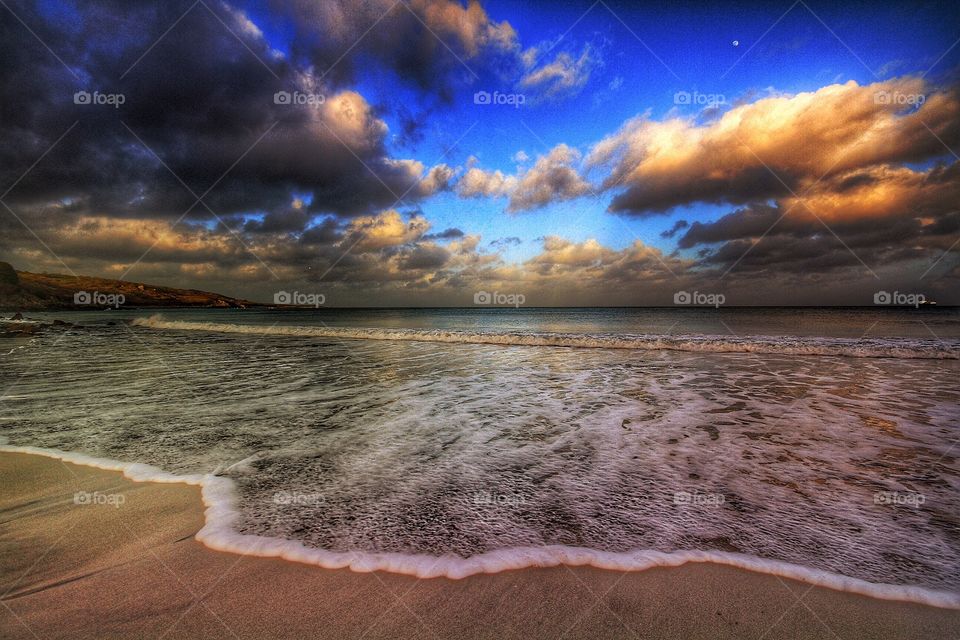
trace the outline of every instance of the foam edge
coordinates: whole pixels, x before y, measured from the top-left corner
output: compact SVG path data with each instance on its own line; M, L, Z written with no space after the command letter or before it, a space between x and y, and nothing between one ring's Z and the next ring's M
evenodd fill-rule
M626 552L608 552L558 545L501 549L466 558L450 555L440 557L421 554L336 552L308 547L297 541L238 533L232 528L240 514L234 507L237 501L235 486L231 479L210 475L176 475L147 464L123 462L53 449L0 444L0 453L20 453L44 456L83 466L118 472L134 482L181 483L200 487L205 509L205 524L193 537L211 550L258 557L277 558L328 569L347 569L362 573L381 571L425 579L442 577L456 580L479 574L491 574L534 567L587 566L614 571L635 572L658 567L674 567L693 562L721 564L755 572L792 579L817 586L885 600L910 602L940 608L960 610L960 594L907 585L880 584L780 561L760 558L740 553L695 550L668 552L637 550Z

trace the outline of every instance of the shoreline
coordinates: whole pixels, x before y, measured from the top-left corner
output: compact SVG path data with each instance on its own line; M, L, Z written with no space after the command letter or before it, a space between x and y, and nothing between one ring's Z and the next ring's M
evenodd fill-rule
M579 334L544 332L474 331L459 329L429 329L311 326L267 326L188 321L166 319L158 313L151 316L134 318L130 325L157 330L195 331L322 338L513 346L605 349L636 351L669 351L724 354L745 354L812 355L826 357L921 359L926 360L960 360L960 350L949 348L943 340L900 338L899 345L883 339L864 338L839 338L757 335L747 339L737 336L724 335L614 334Z
M960 611L960 594L907 585L879 584L790 563L723 551L679 551L668 553L649 550L615 553L577 547L549 546L498 550L467 558L392 553L336 552L304 546L300 541L237 533L232 526L240 514L234 506L237 500L233 482L227 478L209 475L177 475L143 463L129 463L58 450L0 444L0 455L22 454L46 457L58 461L121 474L124 479L138 483L180 484L199 487L203 507L203 525L193 534L196 541L210 550L244 556L275 558L328 570L345 569L360 573L382 572L424 579L442 578L460 580L478 575L493 575L509 571L558 567L590 567L603 570L631 573L696 564L727 566L753 573L798 581L808 585L887 601L902 602Z
M158 636L173 624L172 637L306 637L324 629L323 637L477 637L631 637L834 637L949 638L960 632L960 612L906 602L882 600L728 566L702 562L630 572L566 566L512 570L455 580L442 577L423 579L392 573L327 569L279 558L235 554L212 550L194 539L207 520L201 505L201 489L170 478L165 482L135 482L111 471L22 452L0 451L0 508L6 526L0 536L0 625L5 637L63 636L128 637ZM111 504L73 504L77 490L124 497Z

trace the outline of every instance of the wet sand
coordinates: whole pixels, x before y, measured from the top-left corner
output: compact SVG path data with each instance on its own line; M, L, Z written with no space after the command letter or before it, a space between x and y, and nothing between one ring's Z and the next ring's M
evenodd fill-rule
M193 540L204 519L199 488L184 484L133 483L119 474L33 455L2 452L0 464L0 636L6 639L61 638L480 638L960 638L960 611L875 599L721 565L697 564L625 573L582 567L530 569L452 580L323 569L278 559L251 557L213 551ZM104 504L74 504L77 490L114 497Z

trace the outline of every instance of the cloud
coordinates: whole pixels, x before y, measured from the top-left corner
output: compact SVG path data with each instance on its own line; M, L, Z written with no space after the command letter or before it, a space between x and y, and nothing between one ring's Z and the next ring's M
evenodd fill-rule
M640 115L592 147L585 162L576 148L560 143L536 159L518 151L508 172L484 170L472 158L462 168L405 157L393 145L420 141L417 118L433 118L460 89L475 90L473 71L546 100L577 94L601 65L597 48L570 49L539 62L544 46L523 49L511 24L492 20L477 2L277 0L283 19L295 17L279 53L249 15L227 3L207 3L216 16L187 0L125 2L89 0L55 12L48 3L7 0L10 6L71 68L64 68L10 12L0 10L0 185L16 185L3 200L74 270L119 276L150 250L129 277L209 288L245 296L274 290L278 281L313 281L349 292L357 302L384 302L416 288L428 301L448 301L479 284L536 292L542 301L614 303L649 300L698 277L713 277L732 265L751 291L795 291L792 285L864 275L861 258L877 271L920 273L952 247L960 230L960 169L943 146L960 147L958 89L907 76L865 86L850 82L795 95L766 92L737 103L710 122L671 115L660 122ZM677 241L675 253L636 242L626 247L550 236L535 256L517 264L503 262L520 237L485 240L465 227L434 232L419 202L451 188L462 197L504 198L507 212L527 211L591 194L587 170L600 169L612 212L643 217L698 202L730 203L729 211L717 219L677 220L661 237ZM19 267L62 272L63 268L13 216L0 213L0 253ZM365 64L394 73L413 107L389 109L356 87ZM126 102L118 109L74 104L73 93L79 90L123 93ZM930 276L955 286L954 252ZM275 101L276 92L298 93L310 100L285 104ZM916 109L899 98L921 95L925 101ZM338 58L368 30L368 34L338 63ZM615 76L609 92L624 84Z
M564 144L555 146L546 156L539 156L534 165L518 177L518 182L510 197L508 211L522 211L542 207L552 202L573 199L591 192L592 188L580 175L572 165L581 159L578 151Z
M523 90L534 91L536 96L543 99L554 99L576 95L587 83L593 70L600 64L592 48L587 45L579 57L575 58L566 52L559 52L552 62L527 70L517 85ZM529 51L525 53L527 61L533 57Z
M82 216L67 226L46 229L38 228L55 254L65 259L88 260L92 258L113 263L133 263L151 248L151 259L156 261L194 264L213 262L226 266L245 262L249 257L230 234L186 225L173 226L168 220L119 220L114 218ZM15 256L30 244L18 241L9 251ZM55 271L63 271L63 266L54 260ZM15 229L14 240L21 234Z
M506 263L500 251L484 252L480 236L449 231L429 234L430 222L421 215L388 210L344 221L329 216L300 232L235 229L239 239L221 225L214 228L165 220L120 220L113 218L74 218L65 226L57 211L50 211L49 224L36 230L52 248L79 272L223 291L268 301L278 286L296 286L326 293L331 304L469 304L473 292L481 289L524 293L531 304L669 304L676 290L693 290L708 281L732 300L775 303L822 300L826 292L839 302L860 300L842 296L876 284L847 249L815 220L789 215L759 242L759 235L784 211L773 206L747 217L742 211L713 223L693 223L687 233L699 235L690 250L704 250L701 258L684 258L637 241L618 249L592 239L577 241L557 236L545 237L537 254L522 263ZM960 231L960 214L953 202L892 218L883 226L856 217L831 224L848 245L878 270L887 265L890 273L905 274L904 264L921 273L951 245ZM16 227L0 229L0 256L23 269L63 271L62 266L27 240L27 232ZM944 301L949 288L951 264L944 260L943 268L932 275L924 291ZM947 184L956 178L948 167L930 170L925 182ZM125 274L127 267L155 242L155 248L132 274ZM519 243L518 238L502 238L485 244L495 249ZM719 279L722 269L743 257L730 278ZM824 278L831 278L829 291L824 286Z
M352 246L358 253L406 244L421 238L429 230L430 225L424 217L415 215L405 222L398 211L391 209L372 216L357 218L351 221L346 231L346 238L343 243Z
M219 20L198 4L166 35L162 32L191 6L187 1L126 3L92 0L76 6L70 22L61 21L33 3L17 3L15 10L47 42L56 42L61 56L78 78L52 58L40 42L6 12L0 23L0 88L6 94L0 126L0 183L11 185L40 157L44 157L5 198L19 209L70 201L76 215L105 215L133 218L213 218L207 206L221 218L243 213L279 211L288 205L293 193L310 194L311 211L349 217L391 206L404 192L409 200L424 198L448 187L454 171L444 164L427 169L420 161L392 157L386 148L389 127L359 91L338 86L309 67L296 66L273 50L246 15L228 5L209 3ZM124 95L122 108L75 104L72 96L79 89ZM277 103L277 91L306 99Z
M680 231L688 227L689 223L685 220L677 220L672 227L668 230L661 232L661 237L666 238L672 238Z
M511 236L496 239L491 241L489 245L498 249L513 245L515 246L522 244L522 240L519 237Z
M431 168L419 184L417 188L419 197L427 197L436 193L450 189L452 179L456 172L456 170L442 163Z
M443 247L432 244L419 245L402 254L401 265L404 269L410 270L437 269L445 265L451 257L451 252Z
M594 239L590 239L579 244L556 236L547 236L543 242L543 252L531 260L530 264L546 265L552 268L558 266L585 266L599 264L605 259L613 255L612 250L606 248Z
M680 249L702 248L702 264L724 268L736 264L737 272L776 269L779 273L800 272L823 273L838 269L867 271L863 264L874 270L895 265L900 271L920 264L918 276L952 245L960 225L960 162L947 166L939 165L925 171L883 166L840 174L820 183L802 199L791 196L777 200L774 204L753 203L710 222L693 222L677 243Z
M517 48L517 35L512 26L506 21L498 23L492 22L478 1L470 1L465 9L458 2L429 0L415 0L409 4L414 10L421 14L429 27L441 38L451 38L460 44L469 57L477 57L485 47L505 51L511 51Z
M423 240L449 240L463 238L466 234L461 230L457 228L448 228L443 231L438 233L427 234L423 236Z
M296 232L304 231L311 220L312 215L301 206L268 212L261 220L254 219L244 222L243 229L248 232L259 233L273 233Z
M327 217L318 224L315 224L304 230L300 235L299 242L306 245L318 245L339 243L343 237L340 228L339 222L333 217Z
M41 156L45 158L4 198L20 211L69 202L64 214L132 218L205 219L257 215L249 230L268 229L282 218L294 227L310 223L284 211L294 193L309 196L309 213L350 218L395 205L402 195L406 205L450 188L457 171L445 164L428 167L417 159L393 157L387 147L392 135L379 109L348 83L353 76L353 59L378 62L438 95L446 90L434 85L471 75L436 37L440 36L470 67L503 63L505 72L522 66L518 36L508 22L493 21L478 3L416 0L399 6L388 0L362 3L279 0L281 15L296 18L289 54L276 51L249 15L225 2L208 4L217 17L188 1L119 3L112 0L93 0L74 6L68 22L42 5L19 1L10 6L47 42L56 42L58 54L71 66L65 69L8 11L0 23L0 89L7 95L0 120L0 183L11 185ZM73 104L72 96L78 89L120 93L126 98L121 110ZM495 178L475 187L476 194L513 192L513 184L497 186ZM274 97L279 91L310 100L278 104ZM561 196L574 181L555 173ZM369 29L349 59L337 59ZM401 137L411 135L401 116Z
M581 158L579 151L561 143L544 155L539 156L533 165L515 175L506 175L498 170L491 172L475 167L470 168L458 181L456 189L460 197L509 197L507 211L518 212L539 208L551 203L573 199L590 193L592 188L573 167Z
M556 236L544 237L542 251L524 264L525 271L536 275L536 280L553 282L555 286L563 286L589 297L591 291L606 290L609 294L612 290L630 283L644 282L646 286L656 287L664 296L667 290L683 282L677 274L684 274L691 265L690 261L665 255L658 249L649 246L638 240L620 250L604 246L595 239L588 239L579 243Z
M626 189L614 197L609 207L610 212L641 216L665 212L678 205L700 202L744 203L803 190L821 179L858 169L899 162L914 162L945 154L944 144L953 145L960 141L960 103L956 89L936 90L918 78L902 78L863 86L852 81L793 96L766 98L730 109L718 119L702 125L690 119L672 118L658 123L643 115L626 123L618 132L596 143L587 158L588 167L602 166L609 169L603 189ZM919 109L907 109L903 100L924 95Z
M341 83L352 81L362 61L371 59L381 66L393 70L398 78L411 82L422 89L445 93L451 92L450 84L465 73L470 76L500 58L512 59L519 48L517 35L510 23L492 21L478 1L470 1L466 6L451 0L414 0L399 4L391 0L370 0L363 2L348 0L278 0L277 5L291 19L297 30L297 44L306 52L317 68L327 69L334 80ZM343 57L343 52L349 49L354 55Z
M447 102L452 100L456 92L479 78L497 77L508 81L532 100L553 100L577 94L588 82L592 73L601 63L597 49L587 44L579 55L561 50L551 60L541 62L557 43L546 43L522 49L518 33L508 21L494 21L477 0L469 0L466 5L454 0L414 0L397 5L393 0L370 0L360 3L350 0L277 0L276 5L296 25L298 49L304 50L316 69L322 69L335 84L351 83L360 70L360 61L372 60L380 66L392 70L397 77ZM408 119L401 134L404 139L410 139L412 123ZM341 56L346 49L351 51L351 56Z
M491 172L485 171L477 167L470 167L459 180L456 187L458 194L463 198L478 197L501 197L509 195L516 189L517 181L515 177L506 175L498 170Z

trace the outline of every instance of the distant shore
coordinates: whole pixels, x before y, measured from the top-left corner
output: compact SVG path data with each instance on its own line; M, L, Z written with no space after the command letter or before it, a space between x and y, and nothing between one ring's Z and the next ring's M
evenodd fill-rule
M956 638L960 630L960 611L880 600L719 565L695 564L630 573L579 567L521 570L457 580L414 578L381 572L368 574L318 568L276 559L250 557L212 551L193 539L205 521L199 488L190 485L131 482L119 474L24 453L0 453L0 508L4 523L0 537L0 634L6 638L62 637L387 638L601 638L615 637L696 638Z
M245 308L263 306L258 303L211 292L154 285L129 281L69 274L39 274L16 270L8 263L0 262L0 311L59 311L96 310L145 307L150 308Z

